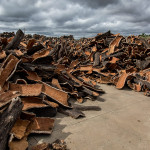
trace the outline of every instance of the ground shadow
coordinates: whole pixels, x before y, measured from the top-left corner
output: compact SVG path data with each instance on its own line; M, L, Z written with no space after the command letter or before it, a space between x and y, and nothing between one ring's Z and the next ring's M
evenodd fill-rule
M57 115L53 118L55 119L55 123L53 131L51 135L39 134L40 135L36 134L31 134L28 138L29 146L29 150L30 150L32 146L43 143L43 142L50 143L51 143L58 139L62 139L65 140L68 136L72 134L73 133L67 132L62 131L64 130L67 125L68 127L67 123L65 124L61 124L61 121L67 117L71 117L69 116L67 116L61 113L58 113L57 111ZM88 101L93 101L94 104L94 101L104 102L106 100L104 99L100 96L94 98L92 99L91 97L91 100L87 99L86 98L82 104L78 103L76 99L72 98L69 99L69 102L70 100L71 104L72 104L76 103L75 104L84 106L87 100ZM83 117L79 117L78 120L84 119L83 118ZM73 117L72 119L74 119ZM83 112L84 114L84 111Z
M134 91L130 88L128 87L130 86L125 85L122 89L123 90L130 91Z
M28 150L31 150L32 148L32 146L43 143L43 142L50 143L51 143L58 139L63 140L64 140L72 133L68 132L63 132L63 129L68 125L60 124L61 121L62 120L57 118L62 118L66 116L63 115L58 113L58 116L57 114L55 118L54 116L55 122L54 127L52 132L51 135L39 134L30 134L28 137L29 146Z

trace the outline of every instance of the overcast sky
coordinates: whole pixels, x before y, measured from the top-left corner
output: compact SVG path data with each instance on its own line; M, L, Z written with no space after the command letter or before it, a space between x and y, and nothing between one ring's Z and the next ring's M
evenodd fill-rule
M82 36L89 37L94 36L100 32L105 32L110 29L114 33L120 33L126 35L131 34L150 33L150 0L0 0L0 32L9 31L15 31L20 28L23 29L25 28L26 33L36 33L48 35L53 36L59 36L63 35L72 34L76 37L84 37Z

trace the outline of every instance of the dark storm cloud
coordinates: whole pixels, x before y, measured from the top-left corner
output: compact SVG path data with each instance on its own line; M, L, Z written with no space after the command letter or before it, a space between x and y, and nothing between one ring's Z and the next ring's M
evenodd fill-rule
M6 17L23 18L21 17L26 18L27 18L32 14L37 12L38 10L37 11L35 7L36 1L37 0L1 0L1 14Z
M0 17L0 21L3 22L11 22L9 23L14 22L25 22L29 20L29 18L19 17L21 18L15 17L7 17L3 16L5 17L1 16Z
M7 31L16 31L18 28L25 29L27 33L37 33L54 36L60 36L64 34L73 34L77 37L88 36L95 36L99 32L104 32L110 30L115 33L119 32L123 34L132 34L149 33L150 23L150 8L149 4L150 4L149 0L91 0L56 0L58 1L52 0L1 0L0 11L0 32Z
M118 0L72 0L72 2L76 3L80 3L81 5L85 5L89 7L95 8L104 7L108 5L116 4L120 1Z

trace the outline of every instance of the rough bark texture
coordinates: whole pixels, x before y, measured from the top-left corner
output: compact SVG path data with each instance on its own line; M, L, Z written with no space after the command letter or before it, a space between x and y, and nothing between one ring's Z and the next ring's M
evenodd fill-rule
M19 29L16 34L13 40L6 46L5 50L8 50L17 48L19 45L24 36L24 32L23 34L22 30Z
M15 98L17 99L12 99L12 101L6 110L3 110L5 111L1 114L0 115L0 150L5 150L7 145L7 140L10 132L17 118L20 114L22 110L23 105L19 97Z
M100 63L100 55L101 53L100 52L96 52L94 56L94 61L93 66L98 66Z
M145 47L145 48L150 49L150 45L147 40L143 39L145 38L140 38L140 39Z

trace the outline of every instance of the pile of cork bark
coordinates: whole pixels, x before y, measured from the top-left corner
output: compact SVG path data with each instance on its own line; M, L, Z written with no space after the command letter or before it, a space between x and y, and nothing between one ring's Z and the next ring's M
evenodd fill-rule
M97 106L84 106L80 104L89 99L94 100L99 99L101 94L106 93L100 88L100 84L111 84L115 85L117 89L123 89L125 85L137 92L143 92L146 96L150 96L150 47L149 42L142 38L137 36L133 36L124 37L119 34L114 35L109 31L105 33L99 33L95 38L83 38L76 40L71 36L64 36L59 38L53 37L48 37L40 35L26 35L19 29L16 34L7 32L0 34L0 127L0 149L6 149L7 147L11 150L23 150L27 149L28 145L27 139L28 135L33 133L40 134L51 134L54 124L54 118L58 112L65 114L74 118L85 117L83 111L90 110L98 111L102 109ZM65 144L58 140L56 143L39 145L51 149L63 150L67 149ZM33 148L34 150L38 150L39 146ZM76 100L79 104L74 103Z

